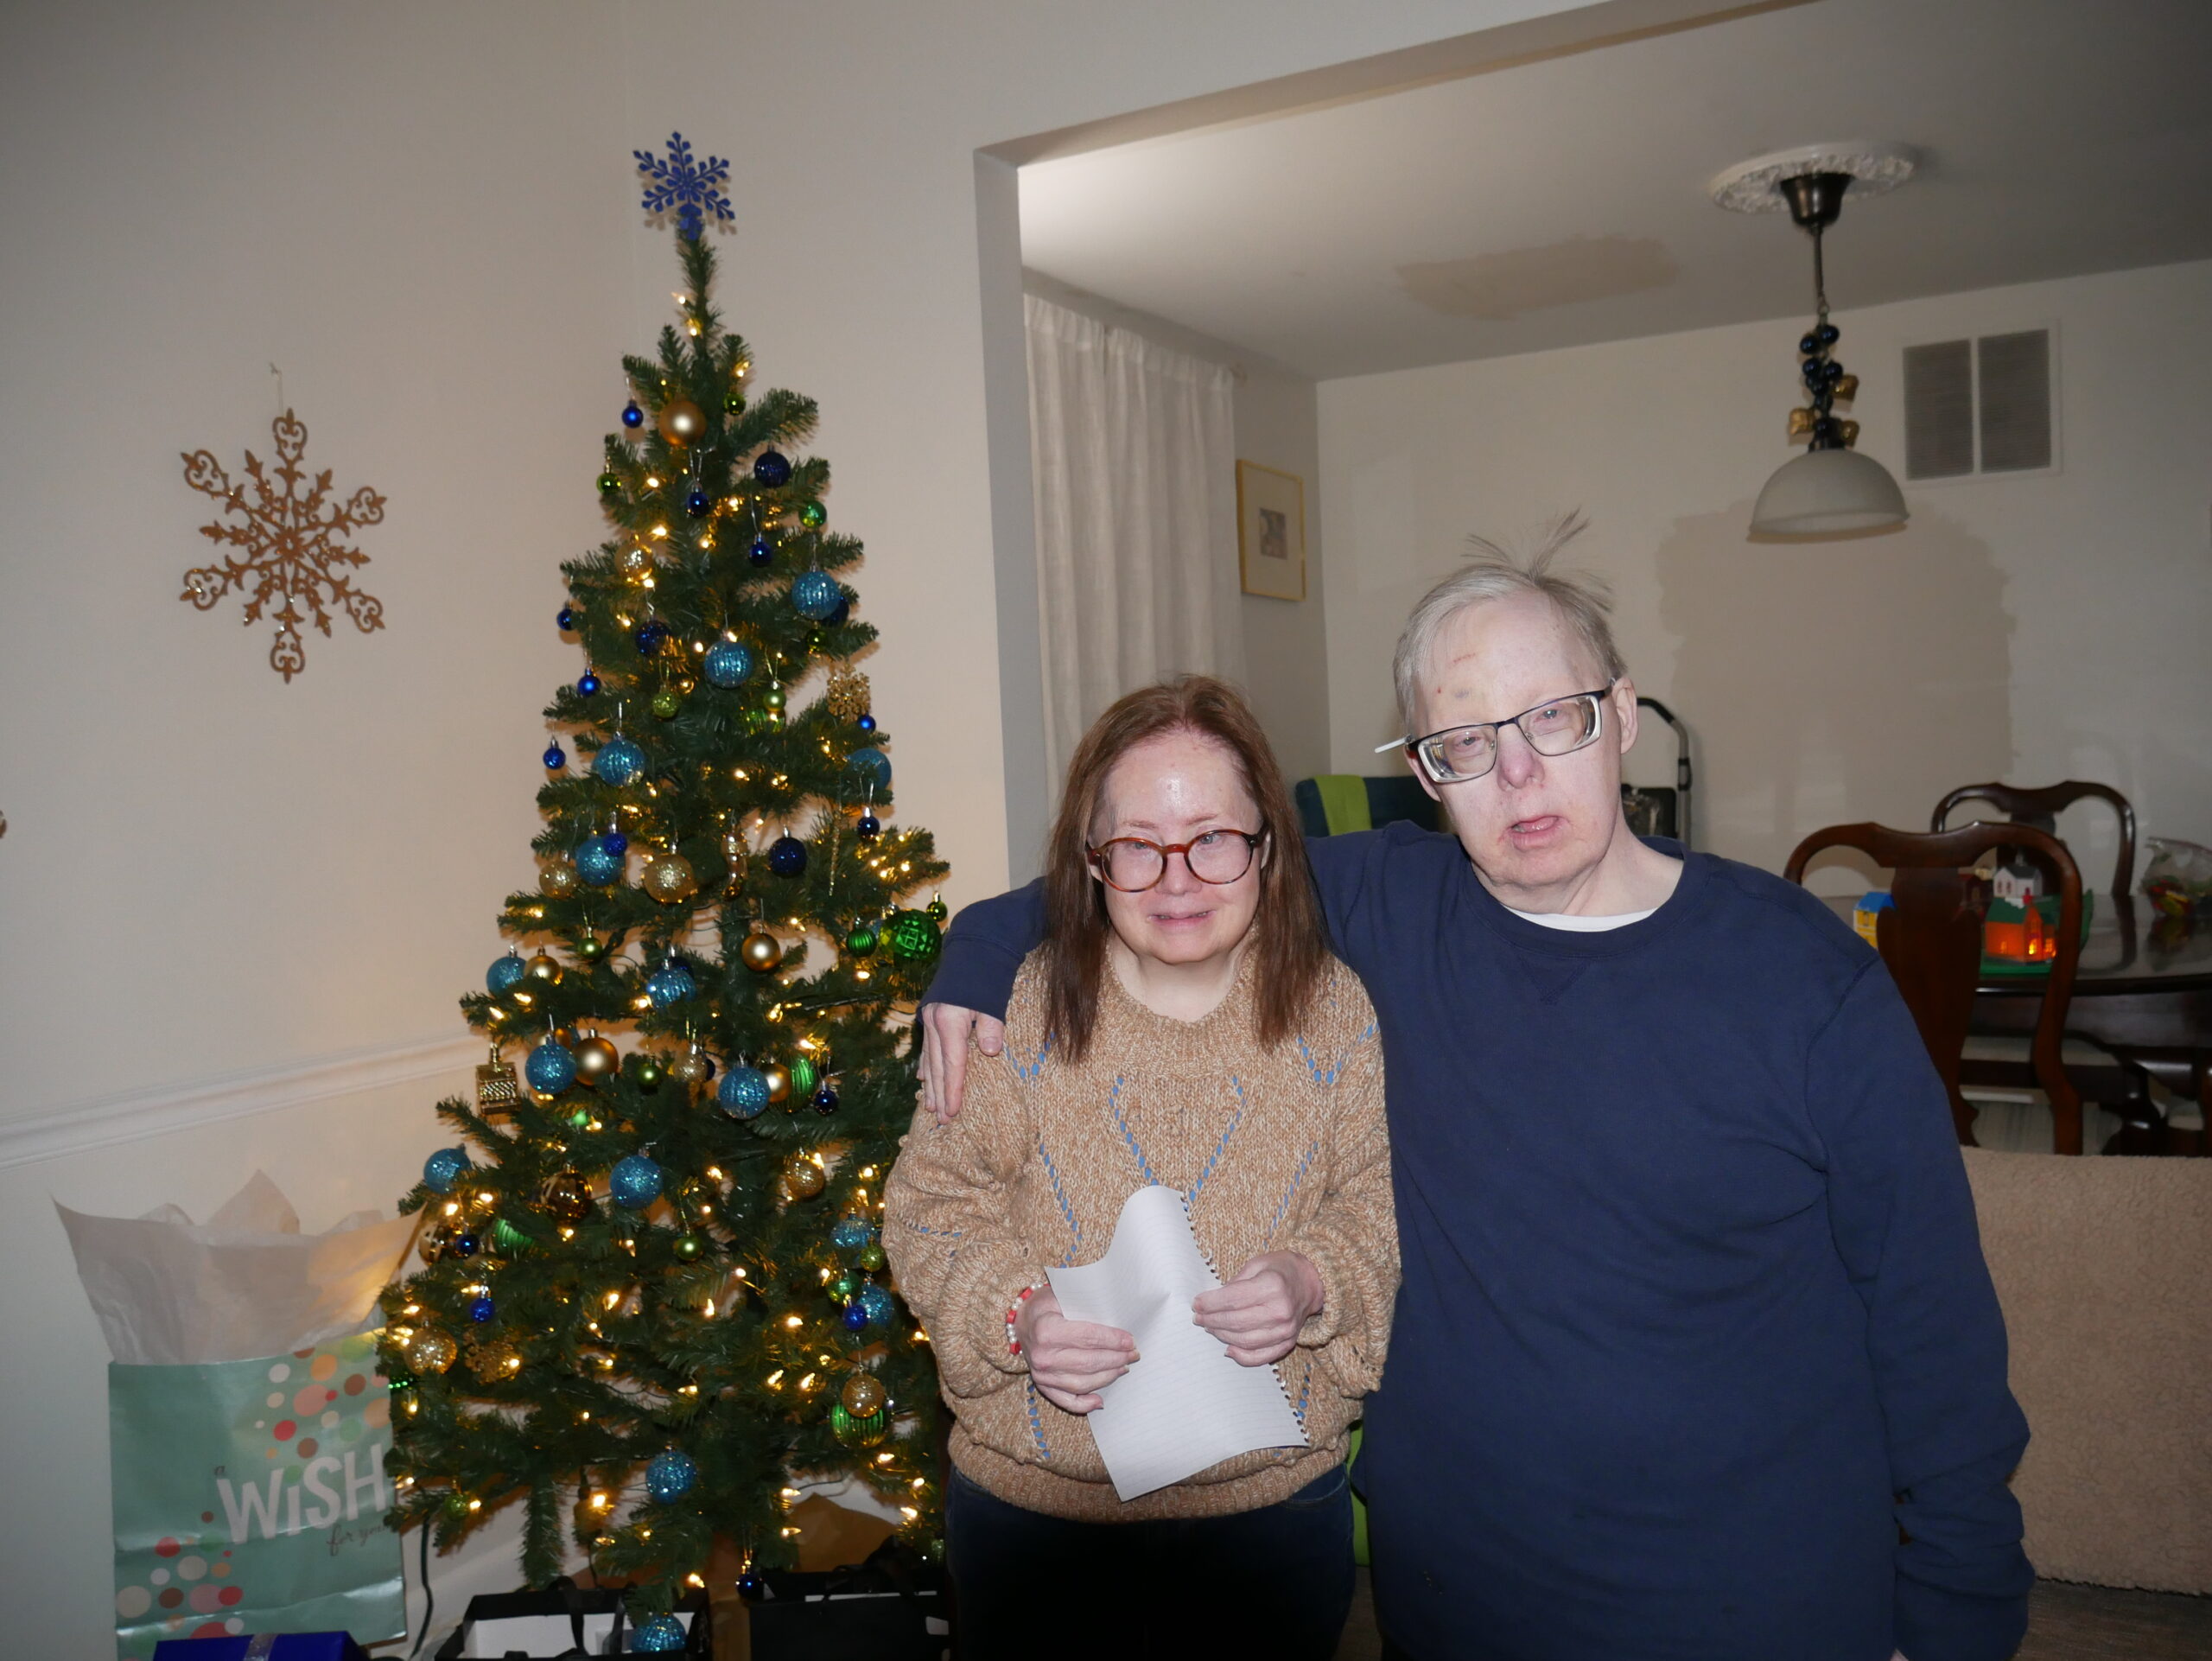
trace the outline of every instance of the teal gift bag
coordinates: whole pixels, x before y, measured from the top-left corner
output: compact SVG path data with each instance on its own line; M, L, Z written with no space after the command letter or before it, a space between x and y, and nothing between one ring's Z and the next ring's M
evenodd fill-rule
M364 1333L278 1357L186 1365L109 1365L118 1658L144 1661L162 1638L344 1630L364 1645L405 1635L399 1538L383 1523L392 1498L383 1461L391 1444L389 1392L377 1369L373 1337Z

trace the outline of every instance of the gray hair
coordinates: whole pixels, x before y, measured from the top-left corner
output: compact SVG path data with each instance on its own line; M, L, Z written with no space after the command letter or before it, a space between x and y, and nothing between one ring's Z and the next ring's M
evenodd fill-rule
M1611 593L1602 580L1589 573L1556 573L1551 566L1566 544L1587 527L1587 518L1577 508L1548 525L1531 550L1519 557L1482 536L1468 537L1469 563L1431 589L1414 607L1396 644L1393 669L1399 712L1407 737L1420 735L1422 716L1421 681L1441 631L1454 616L1473 606L1530 594L1544 599L1611 683L1627 672L1610 628Z

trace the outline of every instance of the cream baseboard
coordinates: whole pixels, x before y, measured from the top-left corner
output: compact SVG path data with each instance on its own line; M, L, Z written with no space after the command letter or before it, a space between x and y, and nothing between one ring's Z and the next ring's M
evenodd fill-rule
M175 1131L447 1074L465 1082L465 1070L483 1058L484 1041L474 1035L411 1040L281 1066L247 1070L181 1085L156 1086L88 1100L39 1117L0 1124L0 1169L168 1134Z

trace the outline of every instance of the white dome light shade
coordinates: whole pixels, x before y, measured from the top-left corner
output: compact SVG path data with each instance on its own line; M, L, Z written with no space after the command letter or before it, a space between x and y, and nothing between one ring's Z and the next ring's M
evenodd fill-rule
M1899 486L1879 463L1851 449L1814 449L1785 463L1773 474L1758 497L1750 527L1753 535L1821 537L1902 526L1909 514Z

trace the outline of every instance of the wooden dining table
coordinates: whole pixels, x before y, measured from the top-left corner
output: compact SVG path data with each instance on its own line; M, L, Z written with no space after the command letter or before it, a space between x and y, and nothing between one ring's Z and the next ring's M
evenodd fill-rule
M2099 893L2091 897L2091 913L2066 1021L2066 1033L2120 1053L2177 1093L2196 1101L2212 1131L2212 917L2191 924L2161 915L2141 894L2122 900ZM2041 1007L2044 977L2034 973L1985 973L1980 980L1968 1032L1976 1036L2031 1037ZM2123 1129L2107 1151L2155 1153L2178 1151L2177 1140L2146 1094L2122 1103L2105 1098L2101 1104L2123 1118ZM1827 903L1848 922L1857 898L1832 896ZM2202 1151L2206 1131L2187 1140Z

